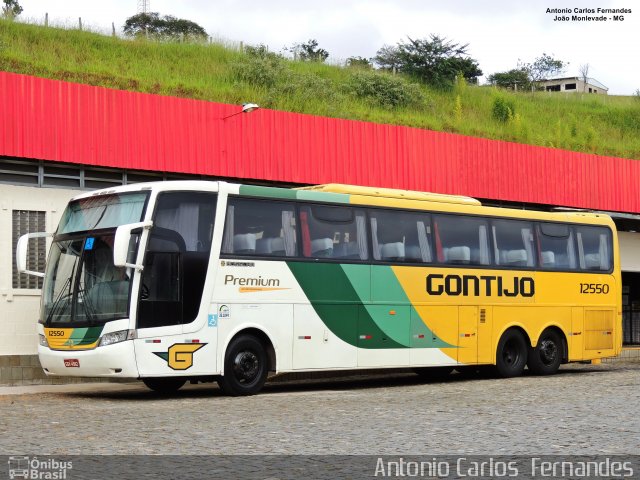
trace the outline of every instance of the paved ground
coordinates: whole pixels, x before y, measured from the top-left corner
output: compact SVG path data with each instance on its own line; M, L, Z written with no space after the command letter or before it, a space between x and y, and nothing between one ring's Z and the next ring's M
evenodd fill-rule
M640 363L566 366L553 377L523 377L509 380L467 379L457 374L444 382L425 382L412 374L403 374L272 384L259 396L240 398L223 397L217 387L208 385L188 386L176 396L161 399L137 384L95 384L37 387L0 387L0 454L62 455L67 454L244 454L271 453L302 454L382 454L390 455L435 454L627 454L640 452Z

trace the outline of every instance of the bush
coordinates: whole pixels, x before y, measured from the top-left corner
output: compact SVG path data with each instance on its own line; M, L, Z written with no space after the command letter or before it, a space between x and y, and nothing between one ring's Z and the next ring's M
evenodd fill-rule
M498 97L494 99L492 110L492 115L494 119L503 123L507 123L514 117L515 113L515 107L513 102L506 99L502 97Z
M340 94L334 83L329 80L321 78L316 75L307 73L295 73L287 70L282 76L278 84L271 88L269 93L271 97L278 98L287 97L300 108L309 103L313 103L319 100L327 104L336 104L341 101Z
M258 52L250 52L245 58L231 65L232 74L235 80L255 86L266 87L271 87L275 85L285 68L283 58L271 53Z
M422 91L418 85L411 83L400 77L392 76L388 74L362 71L363 72L355 72L348 81L346 89L348 93L356 97L369 100L373 105L385 108L395 108L424 103L425 97Z

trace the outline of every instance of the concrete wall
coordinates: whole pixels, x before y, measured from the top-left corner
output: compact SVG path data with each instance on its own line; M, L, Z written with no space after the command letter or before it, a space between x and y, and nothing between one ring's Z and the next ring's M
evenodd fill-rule
M70 198L78 194L80 190L28 187L0 184L0 356L17 355L34 355L37 351L37 342L36 331L41 290L31 289L13 289L12 284L12 258L14 254L12 246L12 210L21 210L44 211L47 232L54 232L65 206ZM50 245L50 239L47 239L47 253Z

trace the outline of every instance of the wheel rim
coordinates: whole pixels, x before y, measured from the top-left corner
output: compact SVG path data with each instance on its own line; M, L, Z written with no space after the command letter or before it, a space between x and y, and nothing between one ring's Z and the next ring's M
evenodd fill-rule
M235 356L233 366L234 375L237 380L242 383L250 383L254 381L259 377L260 363L258 356L253 351L242 351Z
M558 349L556 343L550 339L546 339L541 341L539 347L539 357L541 361L544 365L552 365L556 361L558 353Z
M520 351L518 347L517 342L513 341L508 341L505 345L502 354L503 362L510 367L517 365L520 359Z

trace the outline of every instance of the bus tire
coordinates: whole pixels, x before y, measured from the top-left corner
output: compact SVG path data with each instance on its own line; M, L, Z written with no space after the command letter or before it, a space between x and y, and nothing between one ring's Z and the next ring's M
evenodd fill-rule
M179 377L155 377L151 378L143 378L142 380L145 385L151 390L158 393L165 394L171 394L176 392L186 383L186 379Z
M225 394L232 396L239 396L252 395L258 393L264 385L268 372L268 359L263 345L259 339L251 335L240 335L231 341L225 354L224 375L218 379L218 384Z
M527 342L523 334L518 329L508 329L502 336L498 344L496 355L496 364L495 368L498 375L504 378L516 377L522 374L527 362L528 347Z
M541 335L535 348L529 348L528 365L529 370L535 375L550 375L555 374L558 370L562 360L563 346L561 337L556 330L549 329L544 331Z
M417 375L426 380L441 380L445 379L450 375L453 370L453 367L443 366L438 367L426 367L414 368L413 370Z

